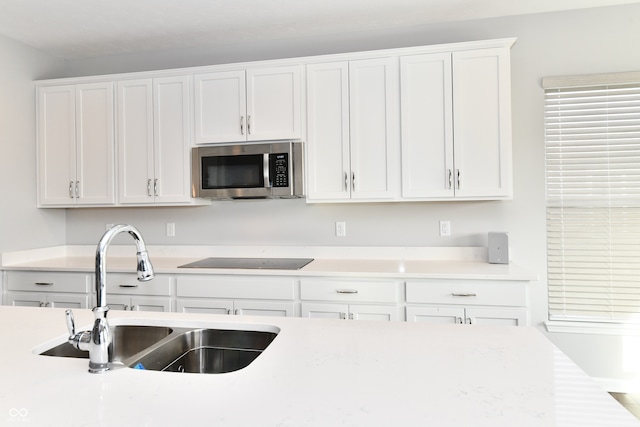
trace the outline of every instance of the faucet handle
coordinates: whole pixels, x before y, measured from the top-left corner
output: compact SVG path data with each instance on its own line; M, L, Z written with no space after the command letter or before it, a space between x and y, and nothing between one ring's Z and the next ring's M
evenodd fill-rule
M76 336L74 317L73 313L71 309L67 309L66 311L65 309L66 322L69 333L69 338Z

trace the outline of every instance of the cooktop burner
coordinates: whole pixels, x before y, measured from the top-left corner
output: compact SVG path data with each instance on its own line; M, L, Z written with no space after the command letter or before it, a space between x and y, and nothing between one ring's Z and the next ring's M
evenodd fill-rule
M311 262L314 258L239 258L211 257L187 264L179 266L178 268L216 268L239 269L272 269L295 270L300 269Z

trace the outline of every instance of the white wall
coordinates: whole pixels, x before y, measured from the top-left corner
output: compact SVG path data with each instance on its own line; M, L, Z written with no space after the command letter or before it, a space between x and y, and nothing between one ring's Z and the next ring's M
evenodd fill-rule
M284 40L278 43L257 42L251 45L234 45L130 56L102 58L68 62L69 76L166 68L261 59L517 36L518 40L512 50L514 200L509 202L423 203L345 205L308 205L299 200L224 202L196 208L70 210L67 214L67 243L72 244L94 244L103 231L105 223L128 222L139 226L149 242L155 244L252 244L313 245L484 246L487 231L509 231L514 261L540 275L540 281L531 286L531 302L533 309L533 324L540 327L547 317L546 286L543 97L540 80L544 76L638 70L640 65L637 43L640 39L640 4L624 6L408 28L390 32L344 34L315 40ZM627 349L638 343L629 338L585 335L549 334L550 338L591 375L613 382L637 377L638 368L625 363L630 354ZM333 223L337 220L347 221L347 238L334 238ZM438 237L438 220L451 220L452 237ZM175 222L177 236L171 239L164 236L164 222Z
M46 211L36 209L35 100L33 80L48 76L62 75L64 68L64 61L56 59L0 35L0 118L0 193L2 200L0 207L0 252L65 244L65 211Z

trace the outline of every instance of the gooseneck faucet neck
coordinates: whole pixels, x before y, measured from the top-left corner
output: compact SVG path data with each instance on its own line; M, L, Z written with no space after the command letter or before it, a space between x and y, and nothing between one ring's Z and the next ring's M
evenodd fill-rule
M140 233L136 228L130 225L122 224L114 226L105 232L97 245L95 261L95 285L97 300L97 307L102 308L108 308L106 302L106 258L108 246L116 235L127 231L133 237L137 252L137 263L138 281L149 281L155 276L146 250L146 246Z

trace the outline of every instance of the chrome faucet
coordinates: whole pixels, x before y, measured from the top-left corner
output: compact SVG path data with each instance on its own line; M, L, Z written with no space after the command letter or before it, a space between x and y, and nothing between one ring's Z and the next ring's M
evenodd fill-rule
M114 226L105 232L97 245L95 264L95 285L97 300L97 305L93 309L95 319L92 331L75 332L75 324L71 310L66 310L66 319L69 332L69 343L73 345L80 350L89 351L89 373L101 373L109 370L109 363L112 359L113 349L113 342L111 332L107 320L107 315L109 308L106 302L106 254L109 244L115 236L123 232L127 232L133 237L137 251L137 263L138 281L150 281L154 276L153 268L149 259L145 244L139 231L134 226L121 224Z

